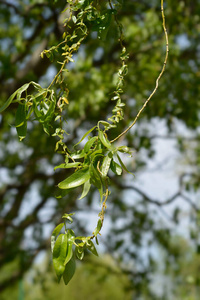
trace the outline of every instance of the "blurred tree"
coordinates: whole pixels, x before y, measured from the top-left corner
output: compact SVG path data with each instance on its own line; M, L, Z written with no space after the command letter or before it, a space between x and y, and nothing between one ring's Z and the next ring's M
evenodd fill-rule
M200 1L182 1L176 2L168 0L166 10L167 27L170 35L170 55L166 73L161 82L159 90L147 107L134 129L123 138L123 142L137 151L132 168L136 175L146 168L155 155L155 144L158 139L167 139L176 141L176 146L179 151L181 163L177 177L179 184L178 190L164 201L160 199L154 199L150 191L146 191L132 183L125 173L120 181L111 175L112 192L108 206L107 218L112 221L109 233L103 235L105 250L114 253L122 266L124 261L134 262L123 270L130 278L137 297L141 295L142 286L146 285L146 293L151 295L150 281L156 268L156 259L152 253L153 245L162 245L172 262L175 255L170 246L170 240L175 227L181 219L180 206L175 209L170 222L165 222L156 216L161 207L181 199L190 203L191 210L188 214L193 245L199 250L198 232L199 214L198 204L193 203L189 195L199 193L199 163L200 159L199 142L199 72L199 47L198 43L199 29ZM96 192L92 191L82 205L75 202L80 191L72 192L63 199L55 199L55 186L66 177L66 170L54 172L53 167L62 161L58 154L54 154L55 144L49 136L43 134L41 126L36 122L28 125L28 133L24 143L19 143L13 124L16 107L14 104L0 116L0 162L1 166L0 175L0 267L3 268L12 261L17 261L18 265L9 276L0 280L0 291L17 282L30 267L35 258L40 251L49 248L49 232L54 223L58 223L63 212L77 211L89 213L95 211ZM28 81L33 80L47 86L60 66L40 57L40 53L61 40L64 29L62 25L67 13L61 14L66 5L66 1L6 1L1 0L0 5L0 36L2 40L0 47L0 80L1 84L0 97L0 107L11 93ZM86 131L96 124L96 119L105 119L114 106L109 99L115 84L115 74L118 70L120 49L117 39L117 31L115 26L111 26L105 39L98 39L94 32L88 36L76 57L76 62L72 65L66 79L67 84L70 89L68 110L66 114L67 124L66 130L70 134L66 141L68 148ZM160 12L160 1L144 1L123 1L118 17L124 27L125 43L130 54L129 72L126 78L126 90L123 98L126 103L125 118L118 128L112 132L109 138L113 138L129 125L154 86L163 61L164 53L164 44ZM84 215L82 219L76 219L74 226L80 234L85 234ZM161 120L165 123L166 135L157 134ZM132 201L127 201L127 190L129 197ZM59 53L55 60L59 60Z

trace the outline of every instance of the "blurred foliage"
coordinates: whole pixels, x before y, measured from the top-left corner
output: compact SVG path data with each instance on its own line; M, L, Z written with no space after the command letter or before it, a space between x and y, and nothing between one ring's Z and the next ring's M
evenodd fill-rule
M153 274L157 272L156 258L151 251L159 246L166 254L163 259L171 265L177 266L178 278L183 276L188 264L182 267L181 263L185 262L181 253L170 244L177 224L183 220L188 219L187 227L190 234L188 241L197 252L193 259L198 262L199 236L199 216L198 203L191 203L189 195L198 195L200 174L199 169L200 154L199 147L199 76L200 52L198 40L199 36L200 1L168 1L166 5L166 21L169 34L170 54L165 76L161 80L160 88L144 112L135 128L122 141L139 153L134 158L134 167L130 168L136 175L147 168L149 161L154 159L154 148L158 129L152 122L162 120L166 126L166 134L163 138L175 139L179 155L179 173L177 177L180 183L178 197L188 200L191 208L186 216L182 214L180 206L175 210L169 222L164 222L158 213L162 199L152 199L150 190L147 195L142 186L134 190L134 181L132 187L134 195L127 186L131 179L124 173L120 182L111 175L112 192L108 207L108 218L111 222L110 233L103 233L102 242L106 251L113 253L123 272L127 273L136 299L156 299L156 295L152 290L151 283ZM23 145L19 143L14 129L16 105L14 104L0 116L0 260L1 274L14 261L13 271L9 272L0 279L0 292L17 282L30 267L39 251L49 248L49 234L55 224L59 224L62 213L74 211L87 212L87 220L74 220L74 228L82 234L88 234L84 227L96 212L95 208L96 194L93 189L82 205L75 201L82 191L77 191L66 195L64 199L55 199L56 185L70 174L65 170L53 170L62 160L58 154L53 154L55 144L48 135L42 134L42 129L38 122L28 123L27 137ZM0 96L0 106L21 85L32 80L40 83L44 87L48 86L60 66L40 57L40 53L60 41L64 31L60 14L66 5L66 1L19 1L0 1L0 81L1 85ZM110 114L114 106L110 99L116 80L116 75L120 62L119 57L121 49L118 44L118 32L113 24L107 33L106 39L99 39L95 32L86 38L84 44L75 56L75 63L69 67L70 71L65 78L69 92L69 105L65 116L67 121L65 128L69 135L65 141L70 149L74 143L79 141L81 135L95 125L97 119L106 119ZM129 69L125 82L125 92L122 97L126 103L125 118L117 129L113 129L109 136L111 140L131 123L142 104L152 90L164 58L164 38L162 30L159 0L149 2L145 0L139 2L133 1L124 1L118 13L118 17L124 28L125 44L130 54ZM189 299L199 299L187 290L188 283L182 293L181 299L187 292ZM134 264L135 268L122 268L127 261ZM195 277L196 272L189 263L191 270L189 276ZM172 288L172 294L176 296L177 291ZM59 52L54 61L59 60ZM125 200L129 191L129 201ZM167 200L176 201L176 197ZM163 298L167 292L163 289ZM145 284L145 297L143 290Z

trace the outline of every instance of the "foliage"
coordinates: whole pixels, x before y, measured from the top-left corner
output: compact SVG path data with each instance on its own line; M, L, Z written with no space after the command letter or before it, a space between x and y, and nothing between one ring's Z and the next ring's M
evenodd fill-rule
M11 103L19 102L16 114L15 121L18 136L21 142L25 137L27 130L27 119L32 118L42 123L44 131L49 135L52 119L59 122L52 136L57 136L61 139L57 142L55 150L65 155L65 163L54 168L75 168L75 172L57 185L61 189L69 191L79 186L83 185L83 191L79 200L87 196L92 184L99 190L102 207L97 225L91 237L75 237L73 230L66 230L66 226L64 222L56 227L52 234L51 244L53 256L53 264L59 282L62 276L66 286L73 276L76 268L72 249L73 243L76 247L76 256L82 261L86 248L94 254L98 255L92 240L95 236L98 245L97 235L99 234L103 224L105 211L107 206L106 202L110 193L108 187L109 178L108 173L110 168L117 175L122 175L122 168L127 170L117 151L131 155L131 150L126 146L115 147L112 143L128 131L135 123L140 114L157 89L159 80L163 73L167 61L168 51L168 38L165 26L165 20L163 8L163 1L161 1L161 9L163 21L163 26L166 36L167 49L166 56L163 68L156 82L156 86L154 90L148 98L131 126L112 141L108 140L106 133L109 129L116 127L118 122L123 120L123 108L125 105L121 99L124 77L127 73L127 66L125 62L128 57L125 47L122 40L122 28L116 16L117 11L115 7L119 6L121 0L114 4L110 1L106 4L100 5L94 1L72 1L68 0L69 5L70 15L64 23L64 27L71 28L71 19L74 24L74 28L72 34L64 33L62 42L41 53L42 59L45 55L51 60L53 60L54 52L58 52L61 45L63 60L59 71L47 89L43 89L40 85L32 81L24 85L15 91L8 99L0 110L0 112L4 111ZM85 133L81 139L74 147L78 145L96 128L99 134L88 140L83 149L77 151L71 152L63 141L64 137L62 114L65 104L69 104L67 97L69 92L64 81L63 72L69 71L65 67L70 62L74 62L72 57L74 52L78 51L79 47L89 33L89 30L93 31L97 31L98 38L105 38L108 31L112 19L112 15L115 15L115 20L120 33L119 39L122 50L120 57L122 64L117 73L116 88L113 94L112 100L117 102L112 112L112 116L108 118L108 122L99 120L97 125ZM72 222L71 214L65 214L63 218ZM33 85L35 91L28 95L28 88ZM65 226L65 234L59 234L64 224ZM115 156L118 160L120 165L114 160ZM54 89L51 88L55 81L55 85ZM100 129L101 124L105 130ZM59 109L56 113L56 105ZM82 241L77 244L76 240Z
M21 262L21 268L26 268L32 263L32 257L38 252L33 249L42 249L46 247L41 230L44 222L60 222L59 215L66 211L74 211L78 208L73 202L80 194L79 186L78 189L60 191L64 198L57 198L55 214L45 219L39 217L39 211L54 193L54 186L73 176L67 167L67 163L75 163L75 173L84 168L84 163L89 166L89 161L83 162L83 158L66 161L53 155L53 145L49 137L42 134L36 121L40 121L47 132L58 135L58 151L76 155L81 142L74 150L71 141L78 142L89 128L98 128L97 137L94 136L95 131L91 131L91 143L98 139L103 145L102 154L108 157L109 149L101 141L99 132L104 131L104 125L95 126L97 118L103 120L111 115L113 104L109 99L113 97L117 82L121 49L117 40L118 36L113 13L107 36L99 38L89 33L83 41L78 54L74 54L75 65L69 64L69 72L63 71L63 80L68 84L67 89L56 90L59 82L54 81L52 86L45 91L48 97L61 97L59 105L54 108L58 118L55 123L43 121L50 115L50 101L39 104L35 114L32 96L36 96L38 92L37 87L34 91L31 84L27 94L30 99L29 116L33 120L32 126L28 120L28 129L24 146L14 143L15 134L10 125L14 123L12 109L17 109L15 102L2 116L2 135L4 139L1 144L2 156L1 160L5 168L10 168L8 181L4 175L1 193L5 195L1 205L3 213L2 230L3 248L2 265L20 253L21 258L25 252L20 249L25 247L27 255ZM145 150L149 157L153 157L157 128L150 132L151 122L156 116L165 120L170 131L174 133L176 120L180 120L193 131L193 142L177 133L180 151L189 150L186 165L192 165L194 170L185 176L187 166L182 170L180 177L183 175L179 192L162 203L169 203L183 195L186 188L199 190L198 153L198 133L196 129L198 122L198 71L197 49L198 31L198 0L195 8L185 1L175 4L170 0L166 9L167 24L170 29L170 63L158 94L146 109L142 118L133 130L120 140L130 148ZM124 95L120 94L124 107L125 117L117 126L102 136L111 141L130 125L136 114L149 94L162 63L161 54L162 37L158 8L160 3L144 1L136 5L124 1L123 6L119 11L117 17L124 25L125 45L130 53L129 72L126 76L126 87ZM23 84L31 80L38 83L49 64L44 51L44 60L39 62L39 52L35 61L32 56L42 37L49 49L56 44L55 40L62 42L62 35L57 22L59 13L64 8L65 0L46 5L44 1L33 1L26 7L19 1L16 10L22 22L14 22L12 14L15 8L2 5L2 22L7 20L10 25L9 40L6 51L2 51L3 73L1 99L3 100ZM162 228L162 222L153 216L157 215L157 211L150 215L149 206L162 204L160 200L150 198L149 194L139 191L136 197L129 196L133 201L129 206L124 199L124 190L129 190L125 175L117 182L112 171L109 175L112 186L109 205L115 227L108 238L109 247L119 251L123 256L134 260L144 272L132 273L134 288L139 289L140 285L154 270L152 258L148 260L149 266L141 264L139 256L143 236L148 232L152 234L151 241L157 242L170 252L168 240L172 232ZM36 185L42 201L23 219L17 218L25 199L34 197L29 193L34 184ZM25 228L33 227L33 238L38 244L29 248L23 245ZM179 46L177 39L183 31L193 43L184 49ZM64 132L56 132L60 118L60 108L63 109L62 116L67 119L68 124L63 123L63 130L71 133L72 137L64 136ZM96 198L93 183L86 197L86 212ZM16 121L18 132L23 139L26 129L26 121ZM62 46L52 51L55 61L61 61ZM142 158L135 157L136 171L145 165ZM56 170L55 175L47 170L48 165L62 165ZM75 227L85 235L86 229L75 219ZM22 21L33 30L33 35L24 31ZM120 218L126 221L124 228L119 228L116 221ZM102 57L94 58L94 54L100 48L104 48ZM23 117L27 111L21 105L18 114ZM71 34L76 23L71 18L69 30ZM25 69L23 66L30 58L34 62ZM181 218L176 210L174 217L175 222ZM104 160L103 156L99 156L99 169ZM13 77L17 78L11 83L3 80ZM129 237L127 246L126 237L121 236L124 231ZM3 26L1 36L7 36ZM62 148L66 142L70 151ZM53 64L59 73L60 66ZM48 86L45 81L49 80L43 78L43 85ZM142 199L142 209L137 199ZM91 25L92 20L87 20L87 26ZM89 187L85 186L83 196ZM14 239L17 246L12 247ZM98 22L102 15L97 15ZM79 126L72 119L77 119ZM106 186L104 182L103 187L106 193ZM194 244L198 246L197 237ZM99 35L103 33L99 27ZM118 174L122 171L118 167ZM49 10L55 13L49 14Z

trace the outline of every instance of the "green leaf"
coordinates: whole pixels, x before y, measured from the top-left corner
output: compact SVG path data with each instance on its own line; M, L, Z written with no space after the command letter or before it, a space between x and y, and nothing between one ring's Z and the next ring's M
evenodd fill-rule
M95 186L98 188L100 188L100 187L102 183L100 175L98 171L94 166L92 163L89 168L90 174L90 182Z
M17 91L15 91L8 99L0 109L0 114L2 112L11 104L17 93Z
M56 237L60 232L64 225L64 223L60 223L54 230L53 229L52 236L55 236Z
M81 247L77 246L75 250L75 253L78 259L81 260L83 259L84 255L84 247Z
M15 121L16 128L18 136L21 142L24 138L25 138L27 130L27 123L26 118L27 114L26 105L24 102L23 104L19 104L17 109Z
M22 126L24 123L25 122L27 113L26 112L26 105L24 102L23 104L19 104L17 110L15 118L15 126L18 127Z
M20 101L21 97L21 94L26 90L27 90L30 84L31 83L27 83L25 84L17 90L17 101Z
M88 142L86 143L84 147L84 151L85 153L89 152L90 149L97 140L97 139L96 135L95 137L90 138Z
M113 155L110 151L107 156L104 157L103 162L101 167L101 171L104 178L107 176L110 166L113 156Z
M57 235L59 234L61 230L64 225L64 223L62 223L58 225L54 230L51 237L51 250L53 254L53 251L56 240Z
M111 148L111 144L107 138L106 138L104 134L100 129L98 134L101 141L104 146L109 149Z
M112 159L110 167L114 174L115 173L117 175L121 175L122 173L122 169L120 165L118 164L113 160Z
M134 174L129 171L128 170L121 159L119 155L117 153L117 157L120 163L122 168L128 173L134 176Z
M99 234L99 233L102 227L102 221L103 220L99 219L97 225L97 226L94 231L93 233L95 237L96 236Z
M83 136L80 141L76 144L73 146L75 147L83 141L87 135L93 131L97 126L94 126L94 127L87 131Z
M58 169L59 168L66 168L64 169L76 168L82 164L80 162L76 162L74 163L66 163L68 164L64 163L59 165L54 168L54 170Z
M67 255L65 259L64 264L65 266L71 259L73 254L72 247L75 239L75 235L73 231L72 230L68 230L67 237L68 242L67 242L68 244Z
M76 263L74 257L71 258L71 259L65 267L65 268L63 275L63 279L66 286L73 277L76 269Z
M72 213L68 214L65 214L61 217L66 220L67 220L69 224L72 224L73 222L73 218L70 216L72 216L76 213Z
M82 195L81 196L78 200L80 200L85 197L88 193L90 189L91 185L90 180L86 181L83 187Z
M58 184L58 187L61 189L68 189L73 188L79 186L83 184L90 179L90 174L88 166L77 171L73 174Z
M98 254L93 242L90 240L88 240L86 246L87 244L87 249L95 255L98 256Z
M84 150L79 150L74 152L71 154L71 157L74 159L79 159L85 157L85 153Z
M54 246L53 253L53 265L59 282L65 270L65 266L64 264L66 256L67 250L68 245L67 236L66 234L60 234L57 239Z
M99 201L102 201L103 197L103 185L99 171L95 168L93 164L91 164L89 168L90 174L90 180L91 184L92 184L98 188L100 194L100 198L101 200Z
M117 148L117 150L123 153L127 153L131 155L132 157L132 152L133 152L129 147L125 146L121 146Z

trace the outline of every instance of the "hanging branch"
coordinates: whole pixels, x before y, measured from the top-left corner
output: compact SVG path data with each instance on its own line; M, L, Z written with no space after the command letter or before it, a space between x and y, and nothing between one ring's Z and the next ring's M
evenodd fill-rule
M111 141L110 142L112 143L119 139L120 137L124 135L134 126L138 119L140 115L144 110L146 106L157 90L159 85L159 81L163 74L165 70L166 64L168 59L169 47L168 36L166 27L165 22L165 17L163 4L163 0L161 0L161 10L162 18L163 24L162 22L164 33L165 33L166 47L166 52L164 61L162 69L159 75L156 80L156 84L154 89L143 105L141 109L140 109L131 125L114 139Z

